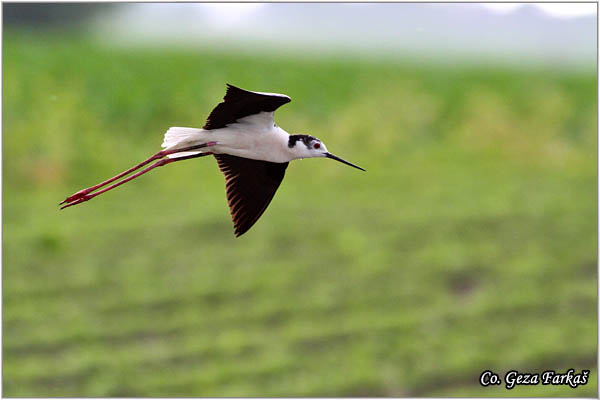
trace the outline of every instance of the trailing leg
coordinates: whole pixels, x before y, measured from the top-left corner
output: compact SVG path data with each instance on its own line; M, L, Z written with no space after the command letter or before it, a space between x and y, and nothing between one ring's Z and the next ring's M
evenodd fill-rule
M61 209L87 201L96 196L121 185L144 174L157 167L168 164L172 162L185 160L213 154L209 152L196 154L175 158L162 158L168 155L180 152L197 150L198 149L215 145L215 141L202 144L174 150L164 150L157 153L144 161L109 179L91 187L79 191L63 200L59 205L67 203ZM157 159L160 159L155 164L98 192L90 194L100 188L119 179L124 176L144 166Z

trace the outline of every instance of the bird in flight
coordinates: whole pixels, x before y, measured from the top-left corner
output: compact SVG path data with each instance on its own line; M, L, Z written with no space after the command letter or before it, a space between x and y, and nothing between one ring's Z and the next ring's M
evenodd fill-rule
M82 203L140 176L156 168L173 162L211 155L215 157L219 167L226 179L226 195L234 225L235 235L239 237L250 229L264 212L271 201L283 178L289 162L296 159L319 157L327 157L358 169L365 170L328 152L325 144L315 137L304 134L289 134L274 123L273 115L276 109L292 100L284 94L252 92L228 84L224 100L213 109L202 129L177 127L172 127L166 132L162 145L164 149L140 163L105 181L77 192L60 203L62 209ZM99 191L98 189L118 180L152 162L157 162Z

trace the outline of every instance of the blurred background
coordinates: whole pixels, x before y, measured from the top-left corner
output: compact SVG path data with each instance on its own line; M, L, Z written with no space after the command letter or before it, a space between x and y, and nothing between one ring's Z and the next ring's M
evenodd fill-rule
M3 4L3 394L8 397L197 396L545 396L594 397L597 393L597 158L596 4L402 4L115 4ZM88 203L59 212L57 204L69 194L109 177L156 152L169 126L202 127L209 112L223 97L226 82L252 90L287 93L294 101L277 111L276 122L290 133L308 133L323 139L331 151L368 169L364 174L332 161L312 159L290 163L287 176L266 213L247 234L236 240L225 199L223 178L212 158L170 165ZM480 387L479 375L488 368L503 377L510 368L525 372L562 371L591 369L591 382L574 390L566 386Z

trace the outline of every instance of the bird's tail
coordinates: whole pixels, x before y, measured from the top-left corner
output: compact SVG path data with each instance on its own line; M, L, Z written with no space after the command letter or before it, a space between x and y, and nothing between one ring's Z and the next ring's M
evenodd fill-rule
M172 127L165 133L163 142L161 146L166 149L170 150L180 148L189 147L197 143L202 137L204 130L195 128L179 127ZM201 153L203 151L192 151L190 152L181 152L168 155L169 158L177 158Z

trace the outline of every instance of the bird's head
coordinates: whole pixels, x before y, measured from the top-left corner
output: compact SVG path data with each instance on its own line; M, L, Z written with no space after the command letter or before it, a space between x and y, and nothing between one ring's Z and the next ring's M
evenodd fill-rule
M330 158L363 171L365 171L363 168L346 161L328 152L326 146L317 138L309 135L299 134L294 135L289 135L288 146L296 159L301 158L324 157Z

